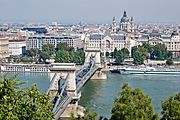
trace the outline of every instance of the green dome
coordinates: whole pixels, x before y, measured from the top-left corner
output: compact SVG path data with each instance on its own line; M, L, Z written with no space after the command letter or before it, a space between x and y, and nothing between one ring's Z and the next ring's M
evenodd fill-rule
M129 17L128 19L127 15L125 10L123 16L121 19L121 23L125 22L129 22Z

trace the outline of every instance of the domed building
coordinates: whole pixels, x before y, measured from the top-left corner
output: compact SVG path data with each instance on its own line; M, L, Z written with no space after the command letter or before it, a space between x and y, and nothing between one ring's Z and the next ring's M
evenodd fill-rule
M130 21L127 15L126 11L124 11L123 16L120 21L120 26L119 27L121 31L128 32L134 32L134 26L133 17L131 17Z

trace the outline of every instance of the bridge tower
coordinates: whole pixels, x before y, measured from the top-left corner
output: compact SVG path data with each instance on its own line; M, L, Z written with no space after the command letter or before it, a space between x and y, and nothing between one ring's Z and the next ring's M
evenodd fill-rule
M50 74L51 84L48 91L49 91L49 94L53 95L57 95L59 91L59 93L62 92L58 90L60 90L60 85L61 79L67 80L64 82L68 85L66 85L66 89L65 89L67 92L68 96L77 97L76 87L76 83L75 76L76 78L75 71L76 73L76 68L74 63L52 63L50 69Z
M90 60L90 57L94 56L95 58L95 63L98 68L99 68L96 72L96 73L90 78L96 80L107 79L107 76L105 72L103 71L102 70L103 66L102 68L101 57L100 53L101 55L101 51L98 47L98 49L92 48L94 49L90 48L87 48L85 51L85 56L86 60L85 58L85 64L88 64Z
M57 120L61 117L62 118L70 117L71 113L73 113L83 115L84 108L78 105L78 102L81 96L81 92L78 93L76 87L76 68L74 63L52 63L50 68L50 75L51 83L49 89L48 88L47 94L49 94L53 96L60 96L60 100L62 96L62 98L67 98L67 102L64 102L63 109L58 111L55 110L58 109L58 106L53 109L55 113L55 120ZM64 85L62 86L61 87L60 83L63 78L65 81ZM73 102L69 104L68 100ZM54 105L56 106L56 104Z

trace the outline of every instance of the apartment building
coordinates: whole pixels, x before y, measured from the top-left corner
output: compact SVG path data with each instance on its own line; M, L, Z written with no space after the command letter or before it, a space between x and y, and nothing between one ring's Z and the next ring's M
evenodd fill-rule
M83 43L81 39L81 36L50 36L42 35L44 36L39 35L37 36L32 36L28 37L27 42L26 41L27 48L28 50L32 48L35 48L33 49L37 48L41 50L43 45L46 44L52 44L56 47L58 43L66 43L69 47L73 47L75 49L79 48L83 48Z

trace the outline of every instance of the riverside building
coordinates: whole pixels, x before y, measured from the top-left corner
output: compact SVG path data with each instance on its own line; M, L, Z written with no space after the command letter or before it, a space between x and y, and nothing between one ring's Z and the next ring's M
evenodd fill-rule
M41 50L43 45L46 44L52 44L56 47L58 43L66 43L69 47L73 47L75 50L79 48L83 48L83 43L80 36L50 36L42 35L44 36L38 35L34 36L32 36L28 37L26 44L27 44L27 50L32 49L30 48L36 49L36 48Z
M154 46L158 44L164 44L167 48L168 51L172 52L174 58L175 57L180 57L180 36L178 32L176 31L175 31L170 35L163 35L157 32L153 32L148 35L141 35L137 40L138 43L136 44L141 45L144 43L142 42L147 42Z
M1 37L0 35L0 60L4 59L8 57L9 57L9 41L8 37Z
M109 54L114 51L115 47L117 50L121 50L123 48L127 48L131 53L131 49L132 47L137 45L137 41L135 39L131 39L130 37L124 35L116 34L108 34L110 35L102 34L94 34L96 33L88 35L87 35L85 39L85 49L84 47L85 51L87 49L95 49L100 48L101 52L105 55L105 53L109 53Z
M26 49L26 37L24 36L12 36L14 37L9 37L9 51L10 55L14 56L18 56L23 54L23 51L27 50Z

